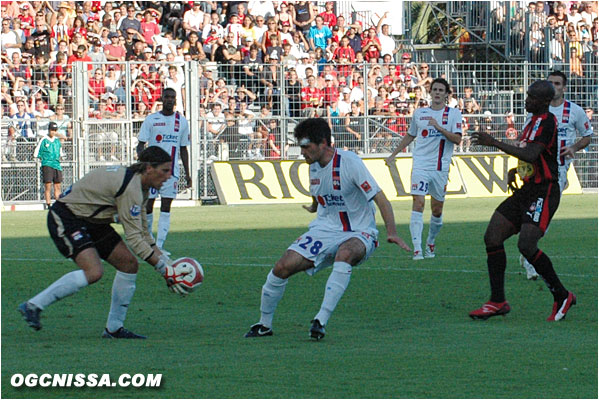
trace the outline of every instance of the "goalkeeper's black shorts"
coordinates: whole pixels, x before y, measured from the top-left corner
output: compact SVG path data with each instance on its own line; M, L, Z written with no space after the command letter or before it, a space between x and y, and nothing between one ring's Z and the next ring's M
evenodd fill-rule
M528 183L517 190L497 207L496 210L513 224L517 232L520 231L522 224L532 224L538 226L542 233L544 234L554 214L558 208L560 200L560 188L558 182L548 182L539 184Z
M74 258L82 251L88 248L95 248L102 259L107 259L114 249L122 239L114 229L108 224L97 224L91 223L80 218L73 214L63 202L56 201L51 207L48 213L47 224L50 235L59 251L67 258Z

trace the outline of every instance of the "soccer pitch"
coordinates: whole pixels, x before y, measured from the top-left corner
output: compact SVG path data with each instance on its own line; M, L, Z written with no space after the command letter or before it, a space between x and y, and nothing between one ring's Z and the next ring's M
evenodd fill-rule
M141 262L136 291L124 327L148 336L148 341L121 341L100 339L108 312L114 268L106 264L103 280L49 307L42 315L43 330L35 332L26 326L16 307L75 266L59 254L46 231L45 212L8 212L2 214L2 398L597 398L598 391L597 195L565 195L541 247L551 258L565 286L576 294L579 300L563 322L547 323L553 299L542 281L529 281L519 264L515 237L507 242L506 296L513 309L507 316L472 322L467 313L489 299L489 288L483 235L492 212L502 199L449 199L444 208L444 225L437 240L437 258L414 262L410 255L387 243L381 216L377 215L381 245L366 263L354 269L351 283L329 322L325 339L316 343L308 338L310 321L319 309L330 268L311 278L302 273L291 278L275 316L273 337L246 339L242 335L259 319L260 292L267 273L289 244L305 231L312 217L298 205L174 208L166 247L175 257L190 256L202 262L206 276L202 288L183 299L168 292L162 278L148 264ZM69 374L164 374L160 388L76 388L11 388L11 375L32 373ZM410 244L408 227L411 201L392 202L401 237ZM429 204L427 200L424 234L428 233Z

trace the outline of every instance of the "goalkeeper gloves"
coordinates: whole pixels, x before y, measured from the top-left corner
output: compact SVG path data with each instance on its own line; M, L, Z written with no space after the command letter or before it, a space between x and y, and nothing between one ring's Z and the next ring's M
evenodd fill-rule
M169 257L162 253L158 262L154 267L163 277L166 281L168 287L171 292L176 293L182 296L186 296L189 293L184 285L177 283L176 278L183 276L187 274L192 271L184 271L177 275L175 269L172 265L173 261Z

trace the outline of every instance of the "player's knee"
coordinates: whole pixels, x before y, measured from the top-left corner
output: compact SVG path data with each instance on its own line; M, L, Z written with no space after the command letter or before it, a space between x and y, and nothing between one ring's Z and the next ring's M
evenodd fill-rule
M537 247L535 242L530 240L526 238L520 237L518 241L518 246L519 252L523 255L528 259L532 257L536 253Z
M275 276L281 279L287 279L291 274L291 270L287 264L282 258L275 263L275 266L272 271Z
M501 245L502 243L498 235L496 235L492 229L488 229L485 233L484 238L485 245L487 248L490 247L495 247Z
M103 274L103 269L101 266L97 268L92 268L88 270L85 271L85 274L88 284L92 284L98 281L102 278Z
M122 272L133 274L137 273L139 264L137 259L131 254L132 255L128 256L121 261L117 269L121 271Z

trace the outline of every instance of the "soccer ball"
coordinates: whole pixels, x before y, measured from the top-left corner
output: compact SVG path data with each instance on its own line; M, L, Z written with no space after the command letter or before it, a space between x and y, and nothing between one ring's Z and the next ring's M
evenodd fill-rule
M175 282L186 287L189 292L193 291L199 287L202 283L204 278L204 272L200 263L195 259L188 257L183 257L174 261L172 265L175 272Z

